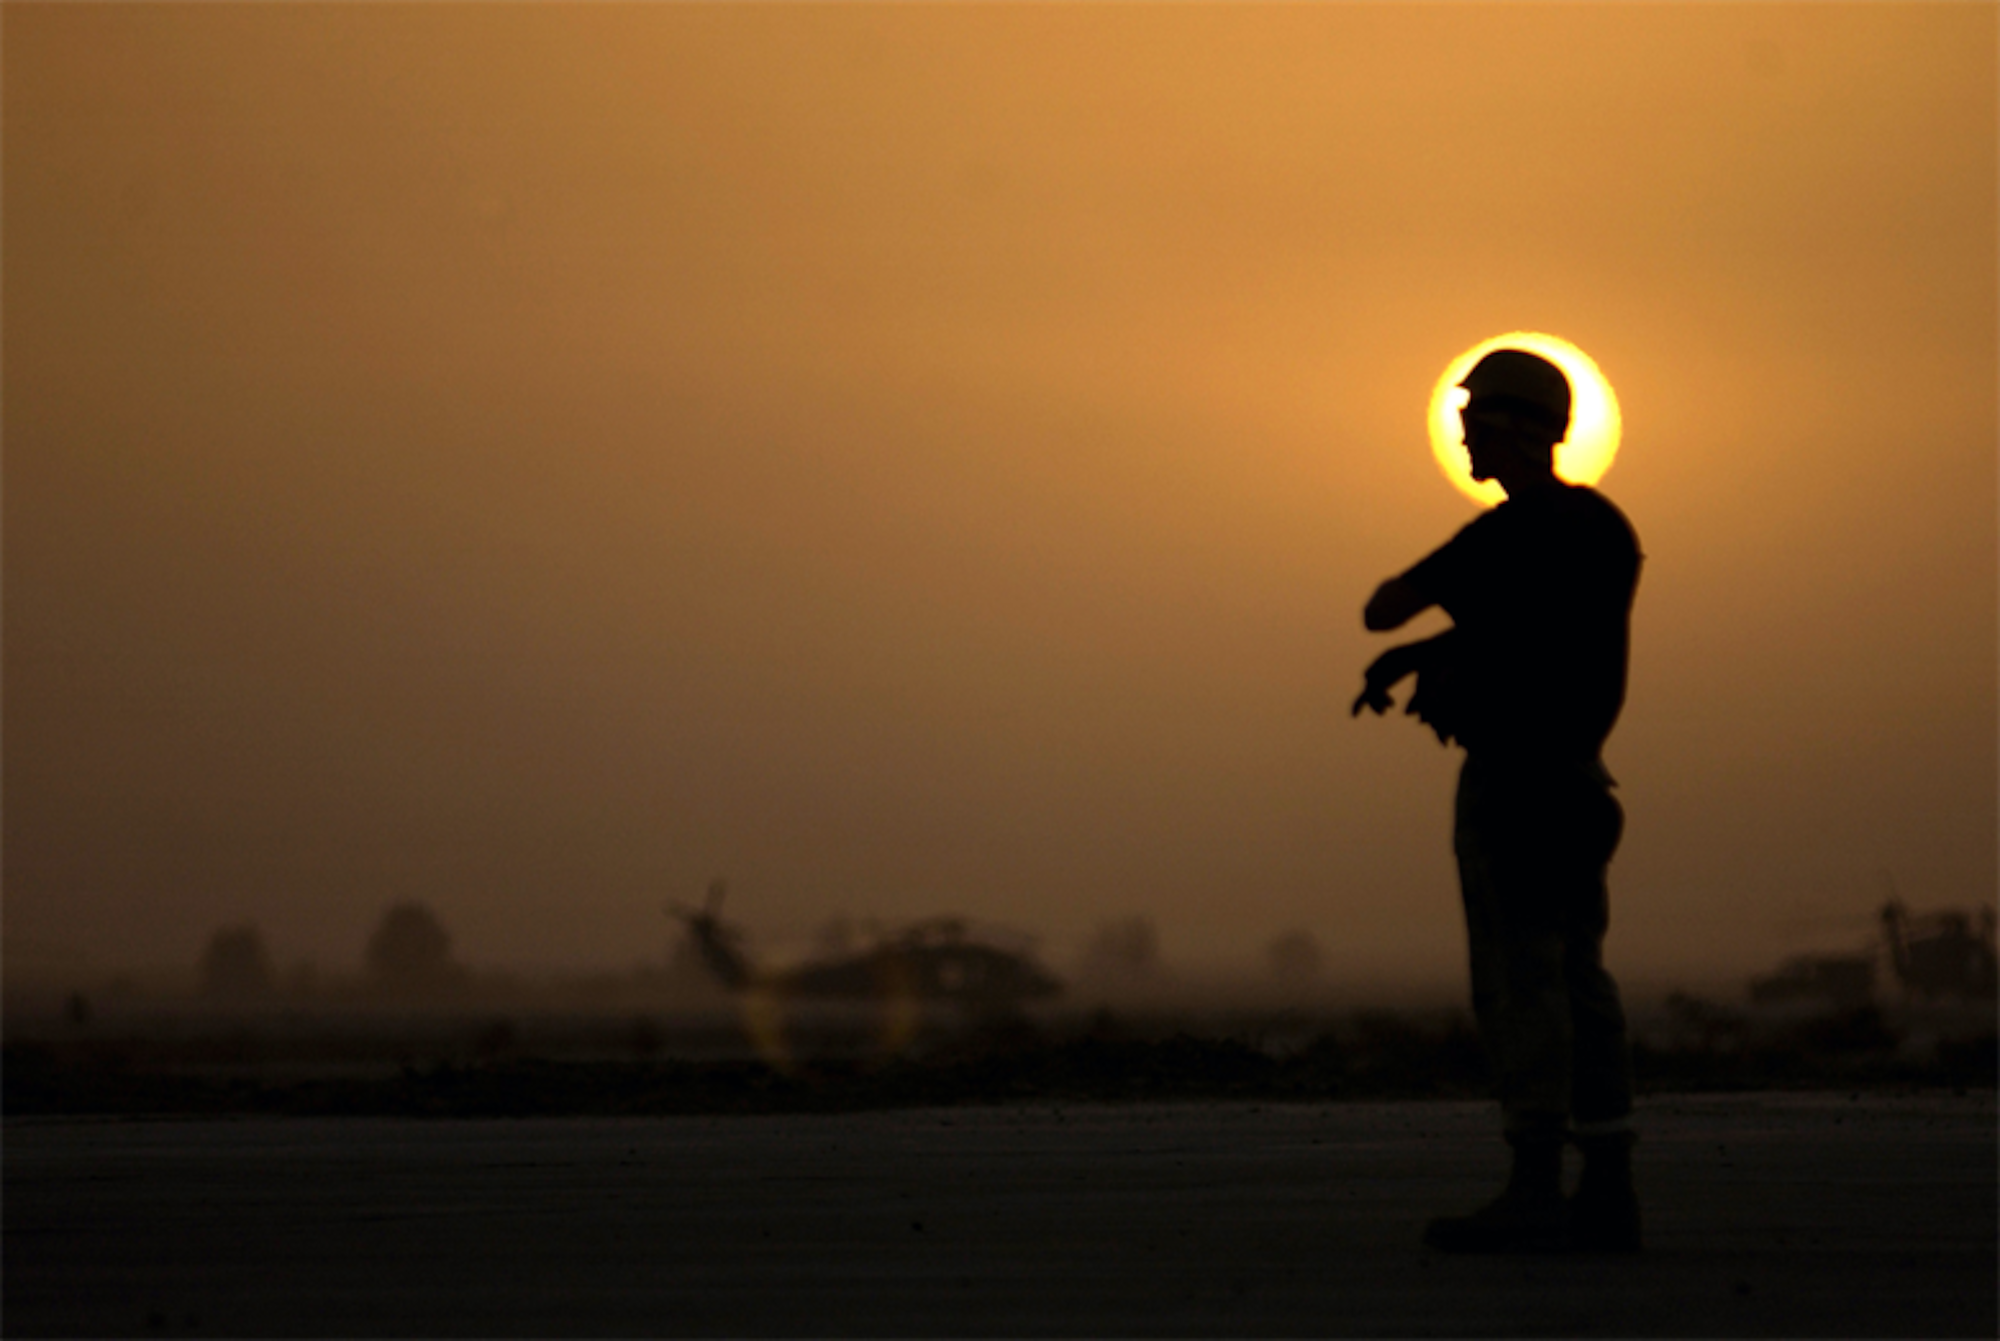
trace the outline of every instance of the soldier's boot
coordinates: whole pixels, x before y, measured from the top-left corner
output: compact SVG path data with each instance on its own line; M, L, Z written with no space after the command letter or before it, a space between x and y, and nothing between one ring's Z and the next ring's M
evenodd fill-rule
M1561 1188L1563 1137L1558 1133L1510 1133L1507 1138L1513 1149L1512 1169L1507 1185L1496 1199L1468 1215L1433 1219L1422 1237L1426 1245L1443 1252L1494 1254L1557 1252L1568 1247L1568 1215Z
M1640 1209L1632 1175L1631 1152L1636 1138L1629 1132L1577 1137L1576 1143L1584 1156L1583 1171L1575 1194L1569 1201L1570 1236L1574 1250L1601 1253L1636 1253L1642 1251L1642 1230Z

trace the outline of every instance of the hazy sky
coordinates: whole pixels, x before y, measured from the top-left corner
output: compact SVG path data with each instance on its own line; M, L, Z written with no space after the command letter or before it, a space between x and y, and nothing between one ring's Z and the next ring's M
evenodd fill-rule
M666 954L663 906L724 873L753 933L802 936L826 918L964 912L1040 933L1057 961L1101 920L1151 915L1170 961L1249 960L1280 930L1310 928L1345 976L1453 978L1464 955L1448 836L1455 757L1412 722L1347 717L1374 639L1357 615L1372 586L1442 542L1473 513L1429 458L1423 411L1443 365L1480 339L1518 327L1560 334L1594 355L1623 401L1626 446L1602 487L1633 519L1646 550L1628 711L1607 752L1631 818L1613 876L1612 965L1634 976L1741 974L1794 949L1864 936L1886 871L1916 907L1992 900L1996 885L1997 18L1992 5L8 5L4 6L5 946L10 967L191 963L216 925L254 919L279 958L348 968L388 902L429 900L473 963L621 967Z

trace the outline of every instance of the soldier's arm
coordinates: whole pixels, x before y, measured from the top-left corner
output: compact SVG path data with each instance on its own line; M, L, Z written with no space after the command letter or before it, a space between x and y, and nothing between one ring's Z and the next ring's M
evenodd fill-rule
M1364 673L1364 688L1352 705L1351 715L1358 715L1365 706L1380 715L1395 705L1390 693L1394 686L1409 675L1427 670L1437 656L1448 648L1453 631L1447 631L1432 638L1391 648L1376 658Z
M1387 580L1379 586L1364 608L1363 619L1365 628L1376 632L1392 630L1401 626L1436 603L1405 576L1399 576Z

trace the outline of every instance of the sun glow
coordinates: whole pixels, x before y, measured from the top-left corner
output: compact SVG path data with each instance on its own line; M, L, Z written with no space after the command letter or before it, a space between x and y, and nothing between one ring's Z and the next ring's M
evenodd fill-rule
M1447 366L1431 394L1427 418L1433 454L1452 485L1483 506L1492 506L1505 498L1498 482L1473 480L1459 416L1467 394L1458 384L1481 357L1496 349L1517 347L1552 361L1568 378L1573 393L1570 431L1555 453L1555 473L1567 482L1594 485L1610 467L1618 449L1623 424L1615 394L1595 362L1578 347L1555 336L1532 332L1514 332L1486 339L1455 358Z

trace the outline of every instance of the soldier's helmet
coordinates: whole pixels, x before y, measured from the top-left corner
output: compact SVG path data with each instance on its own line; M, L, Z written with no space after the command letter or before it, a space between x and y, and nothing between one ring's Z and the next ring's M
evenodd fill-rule
M1476 363L1459 385L1469 392L1466 411L1506 410L1548 429L1558 441L1567 433L1571 411L1572 392L1567 378L1555 364L1537 355L1520 349L1502 348L1488 353Z

